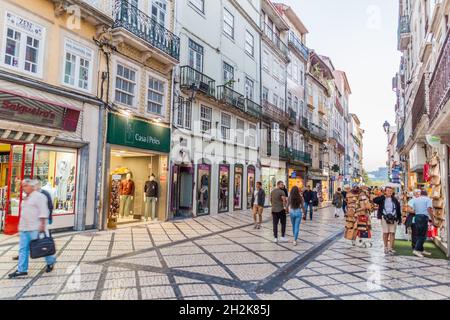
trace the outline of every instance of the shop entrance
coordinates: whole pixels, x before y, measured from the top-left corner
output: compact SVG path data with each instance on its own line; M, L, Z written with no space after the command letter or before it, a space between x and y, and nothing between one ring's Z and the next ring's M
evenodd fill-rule
M118 224L130 223L140 221L165 221L166 216L165 207L166 199L167 165L167 156L150 153L141 152L121 147L112 147L110 161L109 216L111 222L112 218Z
M194 174L194 167L191 165L174 165L173 169L171 200L171 209L173 213L175 218L183 218L192 217L193 203Z
M17 233L23 196L22 192L21 181L26 178L39 180L43 189L49 192L54 203L54 207L53 216L64 215L75 215L75 204L77 156L77 151L73 150L33 144L9 144L0 142L0 200L1 228L5 234L13 234Z

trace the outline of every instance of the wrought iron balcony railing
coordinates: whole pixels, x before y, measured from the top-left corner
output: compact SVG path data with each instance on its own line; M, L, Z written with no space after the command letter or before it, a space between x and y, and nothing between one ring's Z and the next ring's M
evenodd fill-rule
M245 112L245 97L241 94L235 91L227 86L223 85L217 87L217 100L222 103L232 106L238 109L243 112Z
M181 88L195 90L204 94L210 97L215 98L215 93L216 87L215 80L209 77L189 66L182 66L180 69L180 84Z
M450 98L450 32L448 32L447 37L444 43L442 50L435 68L435 70L430 82L430 89L429 93L430 97L430 120L433 121L439 114L442 107L446 105Z
M416 132L416 130L421 122L424 115L427 115L426 104L425 106L426 96L425 98L426 93L425 86L426 86L425 79L425 75L422 79L415 98L411 113L412 115L412 128L413 132Z
M309 131L309 120L305 117L301 117L300 128L304 130Z
M284 56L288 57L289 53L288 47L273 30L268 24L264 24L264 34L270 39L277 49L281 51Z
M115 0L114 3L113 17L114 21L112 28L123 28L146 42L156 48L178 61L180 56L180 39L162 25L132 4L125 0Z
M397 137L397 150L401 150L403 147L405 143L405 138L404 127L402 127L399 131Z
M267 101L263 101L263 116L270 120L275 121L281 123L285 125L289 124L289 115L288 113Z
M305 60L308 60L309 54L309 50L295 34L291 31L290 30L288 40L291 45L303 56Z
M321 128L317 125L313 123L311 123L309 124L310 130L310 134L315 138L318 140L322 141L326 141L327 139L327 131Z
M398 34L398 41L399 45L398 46L400 50L405 50L407 47L411 38L410 17L406 15L405 16L401 16L399 19Z
M262 108L260 105L253 101L247 98L245 99L246 113L256 118L260 119L262 115Z
M293 162L300 162L311 166L312 162L311 154L291 148L289 150L290 157L288 158Z

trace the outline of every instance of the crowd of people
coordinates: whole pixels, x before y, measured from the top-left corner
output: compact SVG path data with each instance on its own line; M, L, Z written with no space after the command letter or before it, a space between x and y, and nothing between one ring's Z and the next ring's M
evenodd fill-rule
M299 237L300 225L302 220L313 220L314 208L318 206L317 190L313 190L308 185L305 190L301 190L297 187L293 187L289 194L284 182L279 181L269 195L272 215L274 242L288 242L286 235L287 217L290 216L293 233L293 246L297 245ZM397 229L402 223L402 204L395 194L394 189L389 186L382 188L364 186L362 190L370 196L370 202L376 217L380 222L383 235L384 251L385 255L396 255L395 244ZM423 258L432 254L424 250L424 244L427 239L428 228L429 222L433 223L433 209L432 200L428 195L426 190L416 190L412 199L406 205L409 216L406 220L405 227L412 231L412 249L415 256ZM351 192L360 191L360 186L353 188L347 187L343 189L339 188L333 195L331 204L334 208L334 216L339 219L341 215L346 216L348 208L347 195ZM257 182L257 187L252 200L255 229L260 229L261 227L266 195L261 182ZM281 237L279 237L279 227L281 223Z

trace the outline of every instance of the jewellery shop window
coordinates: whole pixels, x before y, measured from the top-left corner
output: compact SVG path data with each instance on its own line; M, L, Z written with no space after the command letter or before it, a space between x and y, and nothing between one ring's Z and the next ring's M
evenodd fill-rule
M40 180L43 190L46 190L51 195L53 202L54 208L53 215L68 214L74 214L76 183L76 165L77 153L75 150L61 149L56 149L43 146L36 146L35 152L33 174L33 178Z

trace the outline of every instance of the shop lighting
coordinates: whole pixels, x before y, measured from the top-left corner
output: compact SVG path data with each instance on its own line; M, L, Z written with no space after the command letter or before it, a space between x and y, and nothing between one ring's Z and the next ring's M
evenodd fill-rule
M120 113L127 117L130 117L131 115L131 113L129 111L125 110L120 110Z

